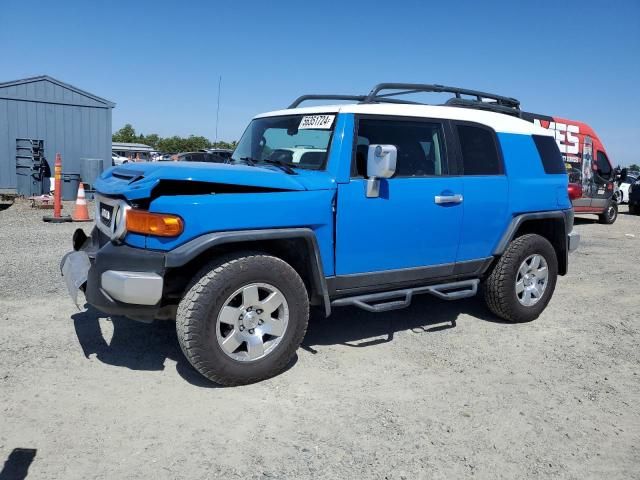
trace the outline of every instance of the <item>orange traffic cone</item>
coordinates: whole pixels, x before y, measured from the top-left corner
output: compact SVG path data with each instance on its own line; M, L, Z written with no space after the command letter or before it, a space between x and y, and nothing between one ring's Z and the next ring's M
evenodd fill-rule
M87 204L85 196L84 186L82 182L80 182L74 211L72 215L73 222L83 222L90 221Z

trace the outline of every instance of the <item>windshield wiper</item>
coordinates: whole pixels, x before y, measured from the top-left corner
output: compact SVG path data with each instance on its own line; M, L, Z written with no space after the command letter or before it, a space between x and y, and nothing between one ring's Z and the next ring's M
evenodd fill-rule
M260 161L262 162L274 165L279 167L285 172L288 174L293 175L297 175L297 174L289 165L284 162L280 160L268 159L264 159Z
M239 160L250 166L256 166L257 160L254 159L250 157L240 157ZM238 160L234 160L237 162L238 162Z

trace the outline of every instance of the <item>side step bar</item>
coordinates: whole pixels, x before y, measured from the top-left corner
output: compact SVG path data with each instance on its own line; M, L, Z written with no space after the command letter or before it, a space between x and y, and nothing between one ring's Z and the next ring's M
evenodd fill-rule
M479 279L472 279L454 282L399 290L368 294L338 299L331 302L331 305L336 307L343 306L355 306L370 312L383 312L408 307L411 303L413 295L428 293L445 300L453 300L470 297L476 295L479 283Z

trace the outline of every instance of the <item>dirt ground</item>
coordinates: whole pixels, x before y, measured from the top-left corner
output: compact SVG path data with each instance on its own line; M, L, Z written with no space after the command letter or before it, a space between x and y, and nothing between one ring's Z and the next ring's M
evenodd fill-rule
M146 478L428 479L477 478L640 479L640 217L628 216L626 206L614 226L599 225L590 217L576 220L583 244L570 258L570 274L560 278L551 304L537 321L519 325L503 324L491 316L479 297L450 303L423 295L408 309L377 315L351 308L337 309L331 319L314 318L295 362L284 374L259 384L235 388L219 388L200 377L181 355L173 325L165 321L147 325L121 318L108 318L95 311L78 311L68 297L59 273L59 259L70 247L70 236L78 224L51 225L41 222L42 213L20 203L0 212L0 467L2 480L28 473L28 479Z

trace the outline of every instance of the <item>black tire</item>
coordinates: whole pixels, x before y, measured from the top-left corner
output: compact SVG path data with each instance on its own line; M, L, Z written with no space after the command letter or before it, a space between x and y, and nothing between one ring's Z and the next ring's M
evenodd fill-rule
M617 218L618 214L618 204L612 200L605 210L599 217L599 223L605 224L609 225L614 223Z
M552 296L556 285L558 267L557 258L554 248L546 238L535 234L526 234L512 241L495 266L483 286L485 301L490 310L500 318L512 323L528 322L537 318L546 307ZM548 273L548 282L542 296L534 305L528 306L521 304L516 293L515 283L519 268L524 260L535 254L541 255L547 263Z
M628 208L629 208L629 213L633 215L640 215L640 210L636 205L632 205L630 204Z
M178 308L176 321L177 335L183 353L196 370L210 380L223 385L232 386L253 383L276 375L285 369L294 356L305 335L309 317L309 302L307 290L300 276L289 264L278 258L257 253L244 252L215 260L203 268L190 285ZM226 354L218 344L216 324L219 312L230 295L241 287L253 283L267 283L276 287L286 299L289 311L289 323L281 339L272 352L262 358L249 362L237 361Z

